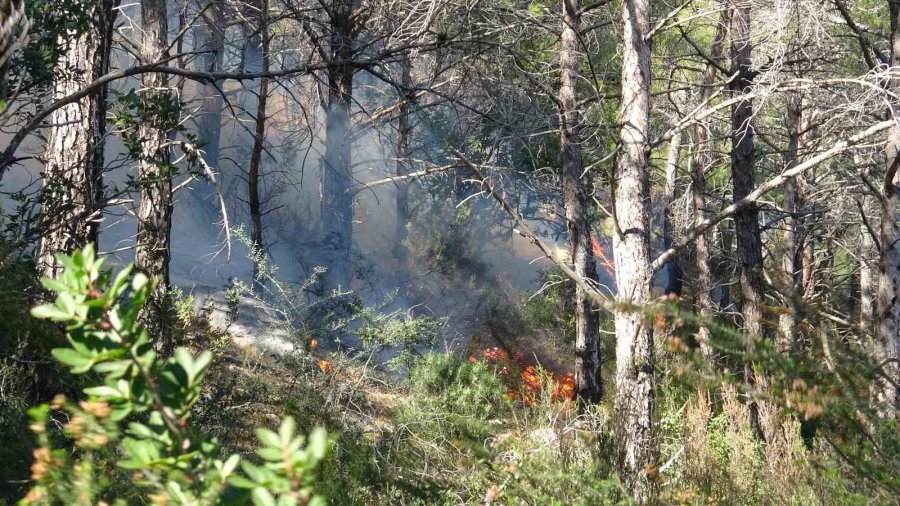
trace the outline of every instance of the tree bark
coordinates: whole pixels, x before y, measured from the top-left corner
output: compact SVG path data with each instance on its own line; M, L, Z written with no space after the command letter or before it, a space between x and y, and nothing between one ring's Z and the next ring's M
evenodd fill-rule
M762 305L764 300L764 287L762 249L757 205L755 201L734 214L737 254L740 267L741 306L744 330L750 335L756 337L764 336ZM755 152L752 101L743 99L732 107L732 138L731 165L733 188L733 200L736 202L748 196L754 189ZM750 23L751 7L748 1L732 0L731 52L733 69L738 73L731 85L731 91L736 96L749 91L752 85ZM765 440L761 423L758 404L752 400L748 404L749 423L758 440ZM754 385L757 380L751 364L745 364L745 380Z
M764 288L762 252L757 204L753 203L736 213L734 217L740 273L743 325L747 332L756 336L763 335L762 318L762 306L764 298ZM732 112L732 138L731 165L733 184L733 200L737 201L749 195L754 189L755 152L752 102L745 100L734 105ZM752 84L750 26L750 7L748 3L732 0L732 48L733 66L738 75L731 85L733 94L737 96L748 91Z
M577 103L578 54L581 14L578 0L561 0L562 18L562 30L560 48L560 85L559 89L560 155L564 204L568 238L573 268L577 275L592 282L597 279L596 265L592 250L588 192L584 182L580 134L580 114ZM592 302L577 284L575 290L575 310L576 316L575 345L576 367L575 371L576 395L587 402L598 402L602 396L598 339L599 331L599 321Z
M353 183L351 153L352 141L350 134L351 121L350 114L352 100L354 68L348 63L352 60L354 39L353 18L359 0L332 0L330 13L331 29L329 67L327 71L328 89L325 152L323 163L323 197L321 205L322 241L327 252L326 263L326 287L348 286L352 279L352 269L350 258L352 239L353 197L352 191Z
M202 102L198 115L198 137L204 153L204 160L210 167L217 168L220 152L221 127L223 99L221 92L222 81L198 83L199 97ZM195 50L202 52L197 59L198 70L206 72L217 72L222 70L224 58L225 25L224 12L224 5L219 1L214 0L200 18L197 33L199 40Z
M37 263L43 276L54 277L60 273L62 266L53 256L58 253L68 254L98 239L98 228L101 217L102 175L104 164L104 147L107 88L103 86L96 92L54 111L49 118L51 128L46 149L46 164L43 176L41 234ZM86 31L73 37L72 33L60 36L59 43L64 50L54 72L52 100L56 101L78 91L91 82L108 72L113 24L115 19L114 2L109 0L90 3L90 24Z
M668 250L674 244L672 222L672 211L671 207L675 201L682 133L679 131L672 136L666 161L664 194L662 206L663 216L663 251ZM682 292L682 270L674 257L666 261L663 267L665 281L663 291L666 296L680 297Z
M888 132L886 147L886 169L881 198L881 212L880 241L881 248L880 277L878 296L879 329L875 360L882 368L883 377L878 379L876 389L879 413L885 418L895 418L897 414L898 392L897 386L900 381L900 309L900 230L897 223L897 206L900 201L898 190L900 183L900 130L896 123L900 118L900 101L889 97L889 113L896 122ZM891 39L890 66L895 72L900 66L900 0L889 0ZM893 77L887 87L896 94L900 90L900 78Z
M170 240L172 205L172 180L174 169L169 160L169 151L166 145L169 135L167 125L174 120L166 115L172 112L160 110L159 104L175 100L170 91L168 74L151 72L142 74L141 106L151 113L151 119L142 123L140 127L139 179L140 191L135 258L136 267L149 276L159 280L159 286L143 316L158 349L169 349L168 334L163 320L165 316L163 305L169 280ZM155 62L168 56L167 15L165 0L142 0L141 15L143 35L141 58L144 63Z
M804 207L800 188L802 184L801 178L793 178L785 183L783 210L786 215L784 222L784 248L782 262L784 277L784 285L787 292L786 309L779 317L779 335L775 347L781 351L789 351L796 343L796 326L800 310L798 300L803 294L803 285L802 281L803 263L801 254L804 249L803 219L798 216ZM788 146L784 157L785 167L791 168L800 162L803 138L806 128L802 100L798 95L788 99L786 123L788 134Z
M258 255L265 255L265 245L263 240L262 215L259 184L260 180L260 168L265 139L265 127L267 119L266 111L268 98L268 90L269 78L263 77L260 81L256 115L255 135L248 172L248 201L250 216L250 238L252 246ZM269 71L270 62L269 47L270 38L268 33L269 19L269 7L268 0L260 0L259 27L262 48L261 63L261 70L264 74ZM254 261L253 270L254 283L258 282L258 265Z
M877 307L877 299L879 280L879 249L875 234L880 234L878 225L865 217L877 215L878 203L874 197L866 196L862 204L860 230L860 272L859 276L860 304L859 324L866 336L866 341L871 345L871 337L875 335Z
M614 315L616 340L616 392L615 407L618 418L617 428L623 476L627 486L638 502L645 502L652 497L652 486L647 474L655 453L652 422L654 399L654 364L652 327L636 309L649 302L651 278L649 248L649 94L651 77L650 60L650 43L647 37L650 30L650 0L624 0L623 5L623 46L620 150L618 156L614 185L616 230L613 243L616 268L617 308Z
M709 240L706 234L701 234L694 240L697 273L696 284L696 308L700 316L701 323L698 329L698 339L703 355L709 360L713 360L713 351L709 345L710 335L709 328L702 323L713 317L716 307L712 295L714 284L712 260ZM708 216L706 200L706 172L714 162L714 155L710 142L710 130L712 126L712 117L697 122L694 128L694 135L696 146L692 162L692 200L695 226L704 222ZM723 3L722 10L710 51L710 58L714 61L721 61L724 50L724 42L730 20L730 10ZM707 63L702 77L701 104L708 104L714 93L717 69L713 63Z

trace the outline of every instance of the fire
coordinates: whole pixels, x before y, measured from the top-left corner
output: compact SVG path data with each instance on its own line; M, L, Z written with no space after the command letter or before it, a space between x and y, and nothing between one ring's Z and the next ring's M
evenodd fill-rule
M334 372L334 367L332 363L327 360L323 359L318 359L315 363L323 373L330 374Z
M607 257L598 237L592 235L591 239L592 249L594 255L600 262L601 267L610 277L614 277L615 273L615 266L613 261Z
M522 352L516 352L511 355L504 349L497 347L481 350L480 354L485 365L491 365L495 374L497 374L509 388L506 394L507 399L519 401L526 405L531 405L541 399L543 392L549 392L551 402L564 402L575 398L575 381L573 373L554 373L543 369L538 365L524 363L526 355ZM479 363L477 355L470 355L467 360L472 363Z

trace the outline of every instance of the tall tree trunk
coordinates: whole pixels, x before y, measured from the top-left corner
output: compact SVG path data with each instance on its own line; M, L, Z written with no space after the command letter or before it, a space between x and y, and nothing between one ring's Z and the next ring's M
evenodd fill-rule
M169 284L170 238L172 207L172 180L174 169L169 160L169 151L165 145L168 139L168 126L178 119L169 117L173 112L167 107L162 111L158 104L170 104L178 98L171 94L167 75L162 73L144 73L142 79L141 106L155 114L140 126L139 179L140 191L135 258L136 267L149 276L160 280L159 286L144 315L145 320L158 349L167 349L170 344L163 319L166 315L163 305L166 290ZM152 63L168 56L166 0L142 0L141 15L143 35L141 58L144 63Z
M678 175L679 161L682 138L682 134L679 130L671 139L665 169L665 183L662 207L663 213L663 243L662 250L665 251L671 248L674 243L672 221L672 206L675 200ZM665 277L663 293L668 296L680 297L682 292L682 281L683 273L674 256L666 262L662 269Z
M413 93L410 89L411 85L411 62L408 54L404 54L401 59L401 77L400 102L398 116L396 156L396 177L402 177L408 173L408 161L410 154L409 136L411 132L410 117L411 102L413 98ZM409 220L409 182L405 180L398 180L396 190L395 252L397 259L402 263L407 259L407 248L402 244L407 237L407 224Z
M860 262L859 285L860 295L859 299L860 305L859 323L860 327L866 335L866 341L870 342L871 337L875 335L877 307L877 299L879 280L879 252L875 234L879 234L878 224L864 218L877 214L878 205L874 197L866 196L862 204L860 230Z
M696 281L696 308L701 318L701 324L698 330L698 340L703 354L710 361L713 357L712 349L709 345L710 335L709 327L702 323L713 317L715 305L712 295L714 285L713 268L709 240L706 234L700 234L694 242L696 257L697 276ZM706 172L714 162L714 155L710 142L710 129L713 123L711 118L696 123L694 129L696 148L693 155L692 166L692 201L695 224L700 224L707 218L708 212L706 202ZM710 51L710 58L714 61L721 61L724 50L724 42L730 20L730 10L721 4L722 10ZM713 95L717 68L711 62L705 67L702 79L701 104L708 104Z
M762 319L763 290L764 282L762 271L763 263L757 205L751 205L735 214L735 222L738 256L740 267L740 282L742 297L742 312L745 331L758 337L763 334ZM733 200L737 201L747 196L754 188L755 153L752 102L745 99L734 106L732 112L732 140L731 165L733 184ZM733 94L737 96L748 91L752 84L750 26L750 4L739 0L732 0L732 53L734 70L738 73L731 86Z
M255 134L248 173L248 200L251 226L250 239L253 247L258 255L265 255L265 247L263 239L262 216L259 185L260 181L260 168L265 138L266 113L268 94L269 79L264 77L260 79L257 105ZM270 39L268 31L269 23L269 7L268 0L260 0L259 27L262 48L261 67L263 73L268 72L270 64L269 45ZM254 282L258 282L258 267L255 261L252 269Z
M803 294L802 278L803 264L801 256L804 236L802 228L803 221L798 215L803 209L803 201L800 189L802 182L797 178L792 178L785 183L783 209L786 215L784 222L784 248L782 261L785 288L787 292L786 309L779 317L779 335L775 347L781 351L787 351L794 346L796 339L796 325L800 310L798 300ZM801 162L802 141L806 128L802 100L800 96L791 96L788 101L786 124L789 138L784 163L788 169Z
M876 391L880 414L887 419L897 417L898 390L897 386L900 381L900 310L900 231L897 224L897 207L900 197L898 190L900 183L900 129L895 124L889 131L886 146L886 172L882 190L880 239L881 251L879 292L878 296L879 330L876 359L881 366L885 377L879 379ZM890 65L893 70L900 68L900 0L889 0L891 43ZM891 97L889 113L896 119L900 118L900 101ZM894 77L888 84L888 88L895 93L900 92L900 78Z
M353 197L352 193L353 183L351 154L352 140L350 134L351 120L350 115L352 98L354 69L349 63L353 56L353 15L357 7L357 0L332 0L330 15L331 19L330 60L327 73L328 87L328 99L326 115L326 129L325 154L323 162L323 197L321 205L322 239L328 253L326 264L328 271L326 275L326 286L333 287L340 285L348 286L352 279L352 269L350 258L352 239Z
M740 266L741 303L744 329L752 337L764 336L762 308L764 299L764 287L762 249L757 205L753 204L734 214L737 254ZM732 139L731 166L733 186L733 200L737 201L746 197L754 188L755 153L752 102L744 99L732 107ZM751 8L749 2L742 0L732 0L732 12L731 46L733 69L738 73L731 85L732 93L737 96L748 91L752 85L750 23ZM751 400L748 405L750 426L758 439L765 440L759 415L759 405ZM745 364L745 379L752 384L757 381L751 364Z
M202 102L198 115L198 139L203 149L205 162L212 167L217 168L220 152L221 126L223 99L221 92L222 81L198 83L199 98ZM197 70L205 72L217 72L222 70L224 58L225 24L224 13L224 6L221 1L213 0L201 17L196 32L198 41L195 50L202 52L197 59Z
M567 230L574 270L579 277L593 281L597 279L596 265L592 250L589 217L588 195L583 178L582 154L580 142L580 114L577 103L578 52L581 14L578 0L561 0L562 17L563 21L560 48L560 86L559 90L560 146L563 193ZM599 329L598 315L593 311L592 303L580 286L576 286L575 292L576 326L575 333L576 379L576 394L587 402L598 402L602 395L598 341Z
M54 278L63 268L53 256L58 253L67 254L98 239L98 226L101 218L102 174L104 163L104 144L107 89L103 87L99 91L56 110L48 118L52 126L47 144L42 196L41 237L37 261L42 274ZM86 31L74 37L69 34L60 36L59 43L64 50L54 71L53 100L58 100L79 90L108 71L113 24L115 19L114 2L109 0L90 3L90 24Z
M651 279L649 248L649 94L651 77L650 60L650 9L649 0L623 0L623 45L620 149L614 182L616 231L614 235L614 250L618 307L615 312L616 356L616 387L615 409L619 419L617 428L623 475L628 488L639 502L646 502L652 495L651 483L646 473L655 456L652 421L654 398L654 366L652 326L645 321L641 313L627 306L640 306L649 302Z
M801 222L804 233L800 241L802 245L801 292L805 298L811 297L815 294L816 288L816 279L815 238L810 226L809 220L805 218ZM815 187L816 181L816 168L812 168L803 175L797 178L795 183L799 189Z

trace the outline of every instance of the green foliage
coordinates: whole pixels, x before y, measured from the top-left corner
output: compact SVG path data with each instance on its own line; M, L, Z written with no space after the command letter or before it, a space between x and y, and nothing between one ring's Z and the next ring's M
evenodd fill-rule
M313 488L314 472L330 447L324 429L314 430L308 439L295 434L294 420L286 418L277 433L261 428L256 433L263 447L257 451L261 464L244 461L237 454L218 459L218 441L193 433L189 424L192 408L198 399L212 354L206 351L195 357L185 348L178 348L170 359L163 362L150 343L147 332L137 315L154 290L156 284L129 266L114 276L103 268L104 259L96 259L91 245L69 256L57 256L66 269L58 278L41 280L45 287L57 293L55 302L33 308L32 316L65 325L69 347L53 349L53 356L77 374L90 373L102 378L102 383L84 389L87 399L76 404L59 397L50 405L41 405L30 411L38 441L32 473L35 484L24 500L25 504L92 504L115 493L109 489L109 477L99 468L97 454L115 451L118 472L130 473L131 482L149 501L160 504L240 504L250 500L258 506L322 503ZM55 448L51 436L52 415L61 411L70 414L63 430L76 452Z
M132 89L116 97L113 118L114 128L122 134L123 141L132 156L136 158L140 157L143 141L141 137L141 127L147 126L167 132L181 132L186 129L180 120L182 105L177 95L170 93L139 93ZM171 176L175 175L176 167L170 165Z

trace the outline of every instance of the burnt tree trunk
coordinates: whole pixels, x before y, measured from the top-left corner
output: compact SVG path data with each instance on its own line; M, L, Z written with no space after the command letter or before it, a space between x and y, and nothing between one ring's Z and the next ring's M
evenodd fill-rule
M900 196L898 188L900 184L900 128L896 124L889 130L886 145L886 169L881 198L881 216L880 239L881 250L879 287L878 296L879 327L875 361L881 365L884 377L879 379L876 388L879 412L885 418L897 417L898 387L900 380L900 287L900 230L897 223L897 207ZM890 65L892 69L900 68L900 0L889 0L891 43ZM900 117L900 101L891 97L889 114L896 120ZM893 77L888 84L888 88L895 93L900 91L900 78Z
M63 268L53 256L58 253L67 254L98 239L98 226L101 218L102 174L104 163L104 147L107 88L103 86L99 91L56 110L49 117L51 128L46 149L46 164L43 175L41 233L37 262L42 275L54 278ZM108 71L115 11L113 0L104 0L90 4L90 25L86 31L74 37L62 35L59 42L63 50L54 72L52 100L58 100L76 92Z
M579 277L592 281L597 279L596 264L592 250L589 199L588 193L584 182L580 134L580 113L578 109L576 85L578 74L578 52L581 14L578 0L561 0L562 17L563 21L560 48L560 85L559 89L560 155L564 204L567 230L573 269ZM576 316L575 345L576 367L575 371L576 391L579 398L589 402L599 401L602 395L598 339L599 331L599 320L590 300L579 285L575 287L575 310Z
M175 169L170 163L169 151L166 145L169 135L169 125L178 119L169 117L178 112L169 107L177 98L171 94L167 75L162 73L144 73L142 77L141 107L151 112L150 119L140 124L139 183L140 190L135 257L136 268L159 281L159 286L143 316L158 349L164 350L169 348L167 326L164 322L165 312L163 305L169 280L170 240L172 205L172 179ZM165 0L142 0L141 15L143 35L141 58L143 63L156 62L168 56L167 15Z
M624 0L623 5L623 50L620 148L614 182L616 228L613 245L616 269L617 307L614 315L616 342L616 389L615 408L618 419L617 434L623 474L626 485L639 503L648 501L652 496L652 485L647 473L655 457L652 420L654 400L654 366L652 326L646 322L637 308L649 302L651 293L649 202L649 94L651 77L650 62L650 42L647 38L650 28L650 0Z
M353 23L354 13L357 7L357 0L334 0L331 4L330 14L331 28L329 66L327 70L328 98L327 103L325 153L323 161L323 192L321 205L322 239L326 252L326 287L331 288L341 285L348 286L352 279L352 269L350 255L352 240L353 198L353 181L351 153L351 110L354 69L350 62L353 56L354 30Z
M256 255L265 255L265 245L263 239L262 215L259 184L260 180L260 168L265 139L266 111L267 107L269 78L262 77L260 81L255 122L254 143L252 149L248 173L248 201L250 217L250 240ZM269 19L269 9L268 0L260 0L259 27L262 48L261 63L261 69L263 73L269 72L270 63L269 46L270 38L268 33ZM253 276L254 282L258 282L258 264L254 261L253 270Z
M702 320L698 330L698 339L703 355L710 361L713 357L712 349L709 345L710 335L709 327L702 323L713 317L716 308L712 295L714 280L710 243L706 234L700 234L694 242L695 249L697 274L696 283L696 308ZM691 177L694 220L695 224L699 224L706 220L708 213L706 201L706 171L714 164L714 153L711 146L710 133L712 118L695 123L694 132L694 140L697 145L693 155ZM730 20L730 9L723 6L710 51L710 58L717 62L722 59L725 37ZM716 66L708 62L702 75L701 104L707 104L715 92L714 87L716 80Z

